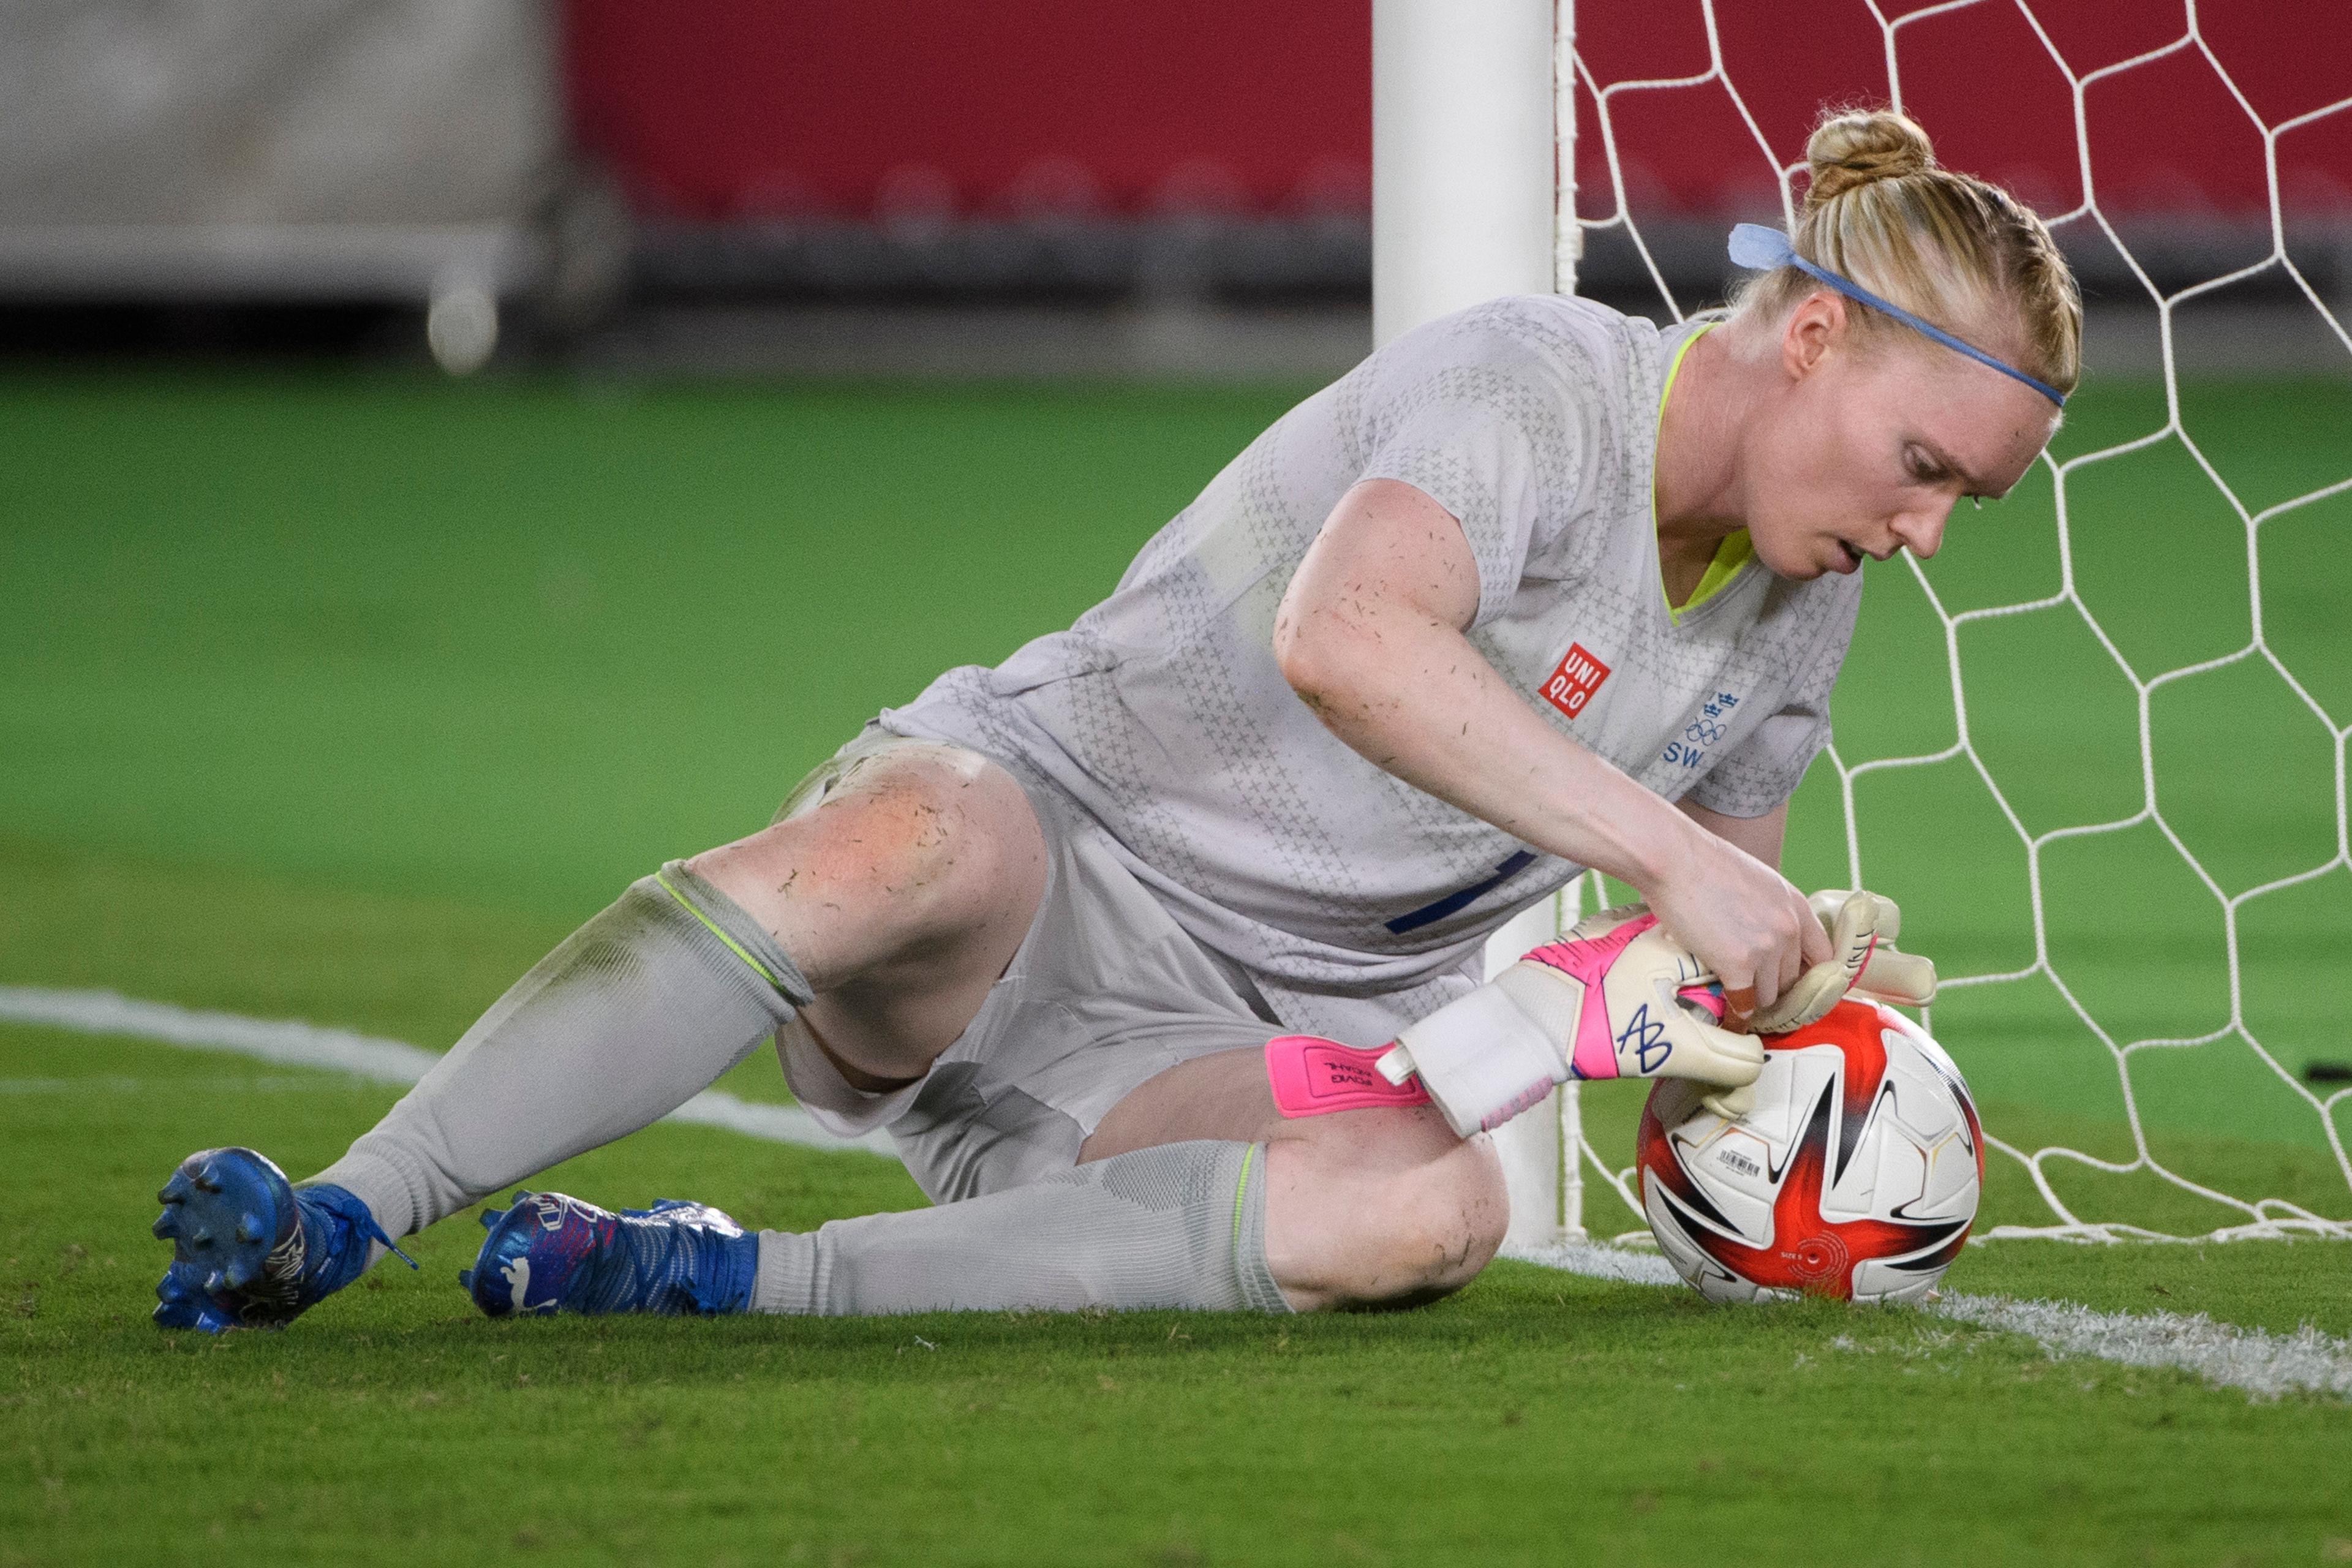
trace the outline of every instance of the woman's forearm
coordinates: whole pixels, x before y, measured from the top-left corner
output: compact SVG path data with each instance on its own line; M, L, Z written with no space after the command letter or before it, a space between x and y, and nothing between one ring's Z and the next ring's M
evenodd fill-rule
M1382 769L1544 851L1595 868L1644 892L1667 877L1692 835L1705 830L1609 763L1549 726L1456 628L1413 606L1364 600L1328 616L1293 639L1285 671L1302 698L1340 739Z
M1478 570L1458 521L1424 493L1394 480L1359 484L1339 503L1295 573L1273 627L1273 650L1290 686L1345 742L1387 772L1540 849L1612 875L1639 890L1663 921L1731 987L1769 1004L1811 957L1827 957L1827 941L1799 894L1774 869L1727 838L1717 837L1594 753L1552 729L1466 639L1478 605Z

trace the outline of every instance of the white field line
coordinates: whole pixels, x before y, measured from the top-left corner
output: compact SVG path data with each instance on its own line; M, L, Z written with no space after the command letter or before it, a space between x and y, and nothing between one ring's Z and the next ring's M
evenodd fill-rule
M86 1100L108 1093L127 1095L152 1091L169 1091L181 1086L169 1079L143 1079L123 1074L70 1078L0 1078L0 1097L58 1096ZM273 1094L314 1095L335 1087L332 1082L315 1073L208 1077L203 1081L209 1091L224 1094Z
M343 1071L372 1081L411 1086L440 1059L436 1054L406 1043L293 1020L265 1020L131 998L110 992L0 986L0 1020L91 1034L128 1037L205 1051L225 1052L290 1066ZM777 1142L829 1150L858 1149L896 1157L887 1134L878 1131L854 1142L835 1138L798 1106L754 1103L718 1090L705 1090L665 1120L723 1129Z
M2201 1315L2099 1313L2073 1304L1948 1293L1929 1310L1971 1324L2031 1336L2053 1354L2083 1354L2137 1366L2179 1368L2260 1398L2306 1391L2352 1396L2352 1344L2305 1328L2288 1337L2215 1322ZM123 1037L313 1068L338 1070L387 1084L412 1085L440 1058L436 1054L403 1042L290 1020L264 1020L130 998L110 992L0 986L0 1021ZM887 1136L877 1132L854 1142L835 1139L798 1107L753 1103L714 1089L697 1096L667 1120L726 1129L772 1142L825 1150L858 1149L891 1154ZM1511 1251L1521 1260L1594 1278L1652 1286L1677 1285L1671 1265L1656 1255L1584 1243ZM58 1092L75 1080L0 1080L6 1092ZM136 1080L79 1080L89 1089L119 1089Z
M2352 1398L2352 1343L2320 1333L2306 1324L2289 1336L2216 1322L2205 1315L2100 1313L2073 1303L1948 1293L1932 1309L1946 1316L1984 1327L2029 1335L2056 1352L2090 1355L2135 1366L2181 1368L2217 1384L2244 1389L2253 1396L2269 1398L2291 1392L2324 1393Z
M2184 1370L2217 1385L2242 1389L2253 1398L2270 1399L2290 1393L2315 1393L2352 1398L2352 1342L2322 1334L2306 1325L2289 1336L2216 1322L2204 1315L2105 1313L2073 1303L1944 1292L1925 1310L1969 1324L2028 1336L2052 1354L2086 1355L2133 1366ZM1589 1244L1512 1249L1507 1256L1560 1270L1618 1282L1659 1286L1680 1285L1671 1265L1660 1255Z
M1658 1254L1585 1243L1565 1243L1549 1246L1507 1248L1502 1256L1580 1275L1615 1282L1659 1286L1676 1286L1682 1283L1669 1263Z

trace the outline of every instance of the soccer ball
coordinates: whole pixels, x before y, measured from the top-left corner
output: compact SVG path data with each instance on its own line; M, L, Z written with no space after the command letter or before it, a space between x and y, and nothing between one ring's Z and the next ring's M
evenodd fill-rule
M1713 1301L1738 1301L1807 1293L1858 1301L1915 1301L1930 1291L1964 1245L1977 1211L1983 1178L1983 1140L1978 1114L1956 1065L1923 1029L1889 1007L1848 999L1817 1023L1763 1041L1768 1055L1749 1114L1730 1121L1701 1106L1701 1086L1662 1079L1648 1098L1640 1127L1637 1160L1644 1210L1662 1251L1683 1279Z

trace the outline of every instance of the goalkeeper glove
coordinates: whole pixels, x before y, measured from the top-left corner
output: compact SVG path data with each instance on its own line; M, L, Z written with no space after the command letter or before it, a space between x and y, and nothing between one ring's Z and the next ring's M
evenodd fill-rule
M1833 957L1812 966L1769 1007L1758 1010L1744 1024L1759 1034L1784 1034L1819 1020L1847 994L1901 1006L1921 1006L1932 1002L1937 984L1934 963L1927 957L1896 950L1893 944L1900 928L1900 910L1894 901L1868 892L1840 890L1817 891L1808 902L1831 939Z
M1491 1129L1538 1102L1554 1085L1570 1079L1676 1077L1727 1090L1753 1084L1766 1058L1758 1038L1721 1027L1723 999L1713 976L1639 904L1608 910L1579 923L1561 940L1535 949L1499 976L1410 1026L1376 1064L1392 1085L1415 1075L1459 1136Z

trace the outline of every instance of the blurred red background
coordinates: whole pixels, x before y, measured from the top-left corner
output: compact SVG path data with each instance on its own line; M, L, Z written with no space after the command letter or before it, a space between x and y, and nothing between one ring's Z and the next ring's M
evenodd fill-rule
M682 220L1361 212L1369 205L1370 37L1367 0L1197 0L1177 8L1055 0L981 7L956 0L717 0L654 7L631 0L567 0L566 73L574 132L648 216ZM2104 78L2094 73L2186 36L2183 0L2030 0L2032 23L2012 0L1986 1L1896 26L1895 61L1906 99L1951 164L2004 182L2053 216L2082 200L2068 70L2084 79L2089 168L2103 206L2113 214L2260 214L2267 203L2262 131L2352 95L2352 6L2342 0L2222 0L2201 7L2201 42ZM1794 163L1819 105L1888 99L1885 38L1861 0L1721 0L1715 9L1728 81L1654 89L1620 84L1706 74L1709 56L1700 0L1583 0L1578 10L1579 50L1594 85L1608 92L1628 198L1637 211L1724 212L1769 205L1773 161ZM2289 212L2352 210L2352 110L2281 135L2278 178ZM1614 205L1590 98L1580 97L1580 210L1602 216ZM1894 0L1890 20L1927 9L1928 0Z

